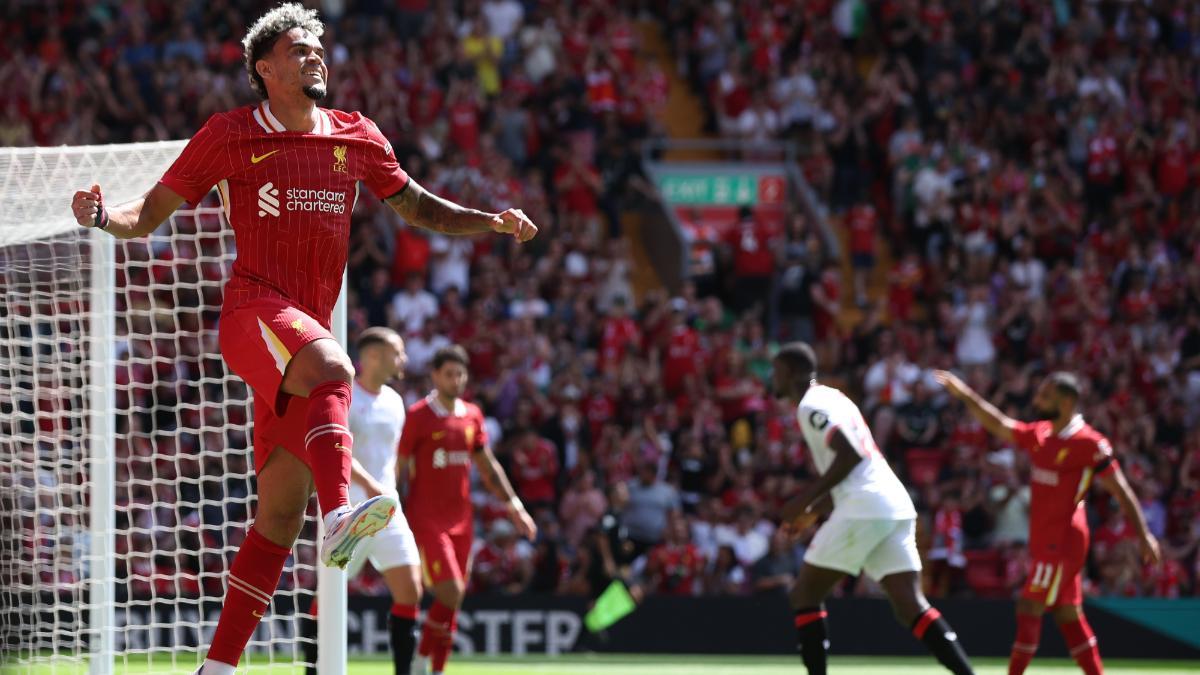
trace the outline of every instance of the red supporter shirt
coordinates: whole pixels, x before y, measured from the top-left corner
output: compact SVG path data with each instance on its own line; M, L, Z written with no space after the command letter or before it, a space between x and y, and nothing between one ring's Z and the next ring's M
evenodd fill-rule
M523 500L530 503L553 502L556 497L555 482L558 472L558 457L556 448L551 442L543 438L537 438L531 448L519 447L514 453L513 458L517 491Z
M697 373L699 358L701 351L699 335L696 331L684 325L680 325L673 330L670 336L663 362L663 375L665 388L671 392L676 392L682 388L686 376Z
M1169 197L1179 197L1187 188L1189 180L1189 163L1187 154L1185 149L1176 144L1171 144L1160 154L1157 165L1158 188L1161 193Z
M604 371L617 365L620 361L628 345L637 346L641 339L640 332L637 325L631 317L610 317L604 321L602 332L600 359L600 370Z
M471 591L477 593L502 590L507 586L520 581L519 572L523 561L514 548L505 549L489 543L478 550L472 560Z
M310 132L286 131L265 102L212 115L159 181L192 204L197 203L217 184L225 213L234 231L237 254L224 296L224 308L233 308L252 300L272 297L294 303L327 328L346 268L351 216L361 179L381 200L405 188L409 178L397 162L390 144L372 121L360 114L316 108L316 127Z
M740 277L766 277L773 273L775 262L775 253L771 247L771 237L767 227L756 222L743 222L737 224L729 230L726 236L726 242L733 250L733 259L734 273Z
M1031 454L1030 553L1035 556L1057 550L1071 527L1086 533L1088 529L1083 502L1095 474L1104 475L1115 470L1115 462L1109 441L1077 415L1055 436L1050 421L1019 423L1013 430L1015 444Z
M1088 149L1087 174L1089 180L1096 183L1107 184L1115 179L1115 170L1113 166L1118 157L1118 145L1116 139L1110 135L1098 135L1089 142Z
M478 152L480 131L479 124L479 112L477 106L471 101L459 101L450 106L447 111L450 123L449 136L454 145L469 155L473 155Z
M398 451L401 460L410 461L409 492L404 508L413 530L459 534L472 532L472 505L470 499L470 477L474 454L489 445L483 415L476 405L457 400L453 411L449 411L431 394L409 408Z
M850 209L847 218L847 222L850 233L850 245L852 253L862 255L873 255L876 249L875 240L875 234L877 227L877 211L872 205L859 205Z
M662 544L651 550L647 560L647 567L657 573L660 577L658 592L665 595L688 596L695 594L699 578L705 567L705 559L694 544L689 543L684 545Z

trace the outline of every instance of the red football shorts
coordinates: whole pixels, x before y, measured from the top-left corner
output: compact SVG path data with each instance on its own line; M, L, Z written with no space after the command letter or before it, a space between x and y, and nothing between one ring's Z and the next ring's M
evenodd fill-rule
M471 551L473 544L473 530L468 526L462 533L432 532L423 532L414 528L413 534L419 551L425 585L430 586L448 580L466 581L469 573Z
M1054 544L1030 549L1031 559L1030 573L1022 593L1022 597L1042 604L1048 608L1081 604L1083 599L1082 586L1082 577L1088 545L1088 531L1069 526L1062 540Z
M254 460L256 472L260 470L275 447L282 447L309 464L304 445L307 405L289 405L290 396L280 390L289 361L298 351L314 340L333 337L331 333L310 315L280 299L263 298L249 301L222 313L220 321L219 342L224 360L232 371L246 381L254 394Z

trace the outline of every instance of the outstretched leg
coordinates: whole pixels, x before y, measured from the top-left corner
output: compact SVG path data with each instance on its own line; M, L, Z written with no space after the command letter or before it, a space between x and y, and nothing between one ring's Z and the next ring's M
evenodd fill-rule
M943 666L957 675L968 675L974 673L967 657L955 633L936 608L932 607L921 591L919 573L915 571L904 571L885 576L879 582L890 600L894 614L900 623L911 630L914 636L925 644Z

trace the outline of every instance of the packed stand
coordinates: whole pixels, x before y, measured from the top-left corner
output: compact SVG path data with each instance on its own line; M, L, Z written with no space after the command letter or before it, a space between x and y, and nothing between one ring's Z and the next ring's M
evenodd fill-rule
M1129 528L1112 503L1093 494L1090 576L1097 594L1194 595L1197 572L1200 432L1192 420L1200 406L1200 255L1195 88L1200 64L1200 8L1182 1L1131 3L997 3L840 0L810 3L674 3L670 15L680 67L706 103L712 128L750 140L762 136L794 140L802 149L804 173L835 211L854 270L843 289L819 262L783 255L776 287L807 298L818 320L830 295L859 306L864 321L832 331L795 320L784 303L771 337L816 335L826 360L864 404L882 445L920 495L939 587L1006 592L1021 578L1028 500L1025 457L997 445L943 396L928 376L929 368L954 366L1009 413L1026 419L1037 376L1058 367L1079 372L1090 381L1084 416L1111 437L1167 555L1162 568L1142 570ZM891 266L877 265L886 249ZM788 245L804 238L790 231Z
M773 401L766 388L772 345L797 337L815 342L827 383L847 389L867 413L880 445L917 498L930 587L936 592L1012 596L1024 578L1029 498L1027 457L992 440L930 381L929 368L956 367L982 393L1025 420L1039 373L1062 367L1088 376L1085 416L1110 436L1168 559L1160 569L1141 569L1131 529L1110 502L1094 494L1090 594L1193 595L1200 566L1200 431L1191 424L1200 403L1200 247L1194 83L1200 80L1200 11L1187 4L1002 3L985 15L973 2L676 2L662 12L681 71L707 102L714 132L746 139L791 138L802 148L804 174L835 212L855 274L845 277L804 214L793 215L778 236L743 217L741 236L717 247L712 270L674 299L654 290L635 301L618 197L639 183L635 141L654 133L666 77L654 67L639 65L635 15L596 3L480 2L465 8L413 0L341 15L327 13L332 107L364 110L393 140L404 167L435 192L484 208L522 207L545 233L522 249L499 239L452 239L394 226L393 212L361 199L352 236L350 332L388 323L405 334L411 363L401 391L411 403L429 389L423 373L438 346L458 341L472 354L472 397L484 406L499 455L543 533L533 545L518 540L491 498L477 491L480 543L472 585L480 593L554 592L595 596L616 576L647 592L685 595L777 592L794 578L805 541L788 542L776 529L779 506L814 474L790 409ZM236 41L254 12L219 2L140 5L144 16L114 22L101 10L60 17L6 43L5 79L32 93L0 108L0 137L44 144L187 138L210 113L250 101ZM384 593L377 578L356 579L358 590ZM866 581L839 592L873 593ZM194 36L185 25L215 26Z

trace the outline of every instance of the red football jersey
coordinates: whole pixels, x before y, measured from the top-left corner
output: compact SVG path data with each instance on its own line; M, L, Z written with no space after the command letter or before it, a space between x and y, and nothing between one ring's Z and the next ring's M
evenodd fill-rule
M400 460L410 462L408 494L404 509L412 529L427 532L463 533L472 531L472 505L470 499L470 474L474 454L489 445L483 415L476 405L458 400L453 411L448 410L431 394L409 408L399 447Z
M360 179L381 200L396 193L408 183L408 176L398 164L391 147L374 122L360 114L316 108L315 128L309 133L286 131L266 102L213 115L195 135L160 181L191 203L197 203L216 184L227 217L234 230L237 254L224 297L225 307L232 308L252 299L275 298L294 303L328 328L347 262L350 222Z
M681 545L663 543L651 550L646 563L647 569L661 576L657 590L661 595L691 596L695 593L699 579L705 567L705 559L696 546L690 543Z
M1103 475L1116 469L1110 442L1078 415L1056 435L1052 433L1052 422L1019 423L1014 429L1014 440L1018 446L1030 452L1031 457L1030 552L1035 555L1058 548L1070 527L1086 533L1088 529L1083 502L1095 473Z

